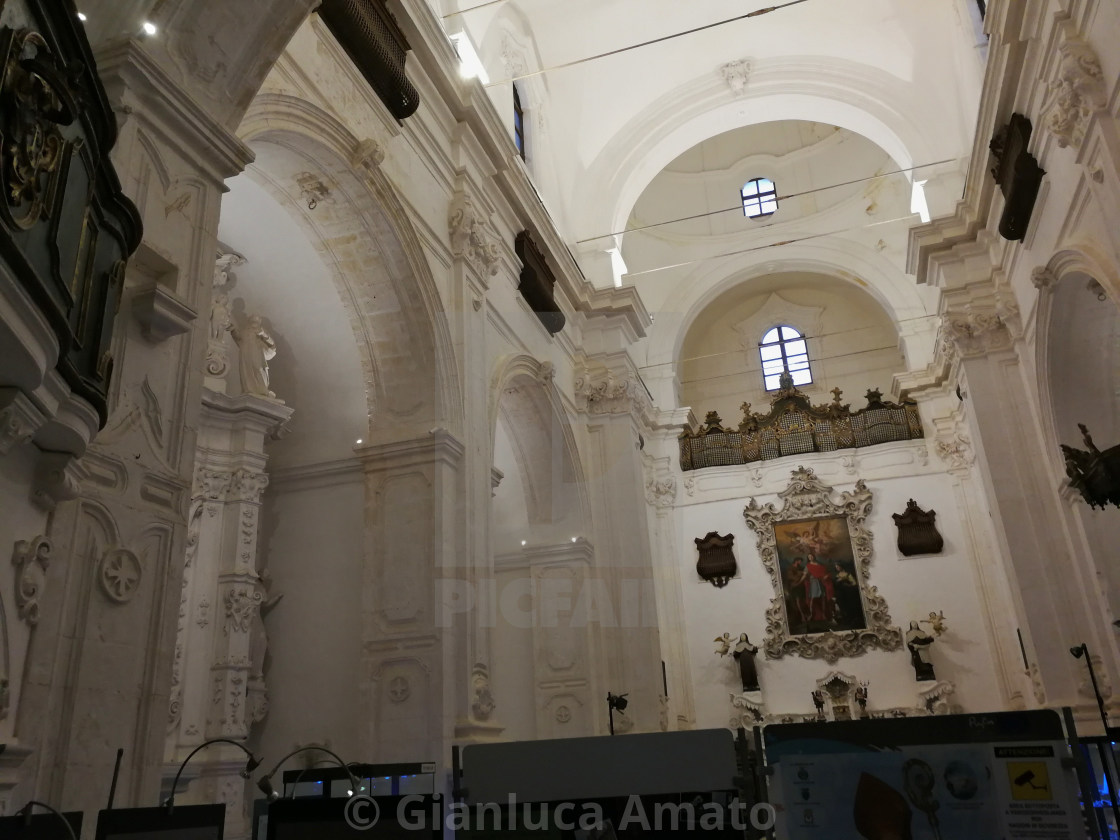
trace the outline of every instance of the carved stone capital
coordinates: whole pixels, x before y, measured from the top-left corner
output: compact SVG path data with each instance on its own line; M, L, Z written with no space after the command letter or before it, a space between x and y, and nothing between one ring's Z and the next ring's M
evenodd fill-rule
M1032 270L1031 277L1031 281L1035 288L1042 292L1049 290L1057 283L1058 279L1057 275L1050 269L1046 266L1037 266Z
M220 502L225 500L229 492L233 479L233 471L216 469L199 464L196 468L193 483L192 497L210 502Z
M454 196L449 209L449 230L451 250L454 257L466 260L483 276L493 276L497 274L500 260L500 252L496 237L489 224L489 220L474 204L471 198L467 193L460 191Z
M941 333L945 339L953 343L961 357L972 357L1010 348L1013 343L1013 336L1008 322L1011 317L1012 304L1005 315L996 311L973 309L961 312L950 312L942 316Z
M233 472L229 489L229 497L231 501L259 502L262 493L269 483L269 479L267 473L244 469L239 469Z
M0 455L5 455L12 449L30 442L35 432L43 423L45 418L25 395L15 388L0 388Z
M671 508L676 499L677 487L675 478L671 476L649 476L646 481L645 489L647 502L657 508Z
M20 540L15 543L12 560L15 567L15 597L19 618L33 627L38 623L40 615L39 602L45 588L47 570L49 566L51 543L44 536L37 536L30 541Z
M651 401L643 385L635 376L628 374L619 375L604 366L600 366L596 368L586 367L577 374L574 385L575 396L580 409L592 415L615 414L625 414L635 410L652 409Z
M1045 125L1055 137L1060 147L1072 146L1078 149L1083 141L1089 120L1093 113L1104 108L1107 102L1106 91L1099 59L1090 45L1079 39L1071 39L1060 45L1057 74L1049 84L1051 99L1045 117Z
M385 158L385 149L378 141L372 138L365 138L357 143L351 156L350 163L355 170L374 170L382 164Z

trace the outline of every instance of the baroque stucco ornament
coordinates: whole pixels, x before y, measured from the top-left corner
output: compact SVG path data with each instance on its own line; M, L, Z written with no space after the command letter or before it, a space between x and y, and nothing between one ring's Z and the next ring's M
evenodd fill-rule
M745 523L757 534L758 549L764 567L770 573L776 594L766 614L766 636L762 647L768 659L777 659L789 655L823 659L832 664L842 657L858 656L872 649L897 650L902 646L902 634L899 628L892 626L887 604L876 588L868 583L872 551L872 535L865 524L872 508L872 494L862 480L856 481L855 490L839 494L839 501L832 500L833 488L823 484L810 469L800 467L793 472L788 487L778 494L781 504L780 509L772 503L761 505L752 497L744 510ZM779 561L775 525L820 517L845 517L851 540L855 569L861 595L865 627L860 629L791 634L782 572Z
M475 267L482 275L495 276L498 272L500 257L500 250L493 234L489 228L488 221L474 204L470 196L463 192L458 192L452 202L449 211L449 231L452 254L457 258L464 259Z
M30 540L20 540L15 543L13 554L13 563L16 567L15 578L15 597L19 617L33 627L38 623L40 615L40 599L44 591L51 550L51 542L42 536L38 536Z
M1056 77L1049 86L1052 98L1045 120L1045 125L1054 135L1060 147L1072 146L1078 149L1083 142L1088 123L1093 113L1104 108L1107 103L1106 90L1098 57L1090 45L1080 40L1069 40L1059 46L1060 60Z
M103 555L98 567L97 578L103 592L114 603L123 604L132 600L138 590L142 574L142 566L137 556L130 550L118 547L107 550Z

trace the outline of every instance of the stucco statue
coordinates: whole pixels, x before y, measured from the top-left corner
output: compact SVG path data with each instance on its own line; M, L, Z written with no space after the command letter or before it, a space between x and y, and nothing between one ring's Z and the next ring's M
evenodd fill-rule
M918 621L911 621L909 629L905 636L905 642L911 654L911 658L917 681L932 681L936 679L932 662L930 658L930 649L936 638L920 628Z
M242 389L243 393L272 398L276 396L269 388L269 376L268 363L276 354L276 346L274 340L264 329L260 315L250 315L244 328L232 327L231 332L240 350L240 369Z
M214 297L211 308L210 325L210 336L212 340L224 341L225 334L231 330L232 324L228 302L228 295L224 293L217 293Z
M731 655L738 663L743 693L760 691L755 660L759 648L749 642L747 634L743 633L735 643L733 648L729 632L715 639L717 646L716 653L721 656Z

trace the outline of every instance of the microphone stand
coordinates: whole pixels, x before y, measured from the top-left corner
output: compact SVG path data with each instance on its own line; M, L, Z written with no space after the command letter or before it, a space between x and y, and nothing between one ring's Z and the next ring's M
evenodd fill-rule
M61 820L65 826L71 840L78 840L70 823L59 811L43 802L35 800L30 800L25 806L16 813L24 818L29 826L30 823L33 807L37 805L53 814Z
M271 782L271 778L288 759L302 752L315 750L324 752L331 756L335 761L347 774L351 783L351 795L358 791L360 786L357 778L346 763L335 753L326 747L316 746L304 746L291 752L278 761L270 771L258 780L257 786L269 801L277 800L280 796L275 790Z
M1070 652L1074 657L1079 659L1084 658L1087 665L1091 683L1099 711L1103 727L1105 741L1099 746L1099 751L1106 784L1108 789L1111 807L1118 827L1120 827L1120 804L1118 800L1112 771L1113 753L1109 748L1111 744L1111 733L1105 703L1100 691L1087 645L1083 642L1080 646L1071 648Z
M174 797L180 777L187 764L193 756L204 748L216 743L228 743L241 749L248 757L245 767L241 772L241 776L246 779L250 778L251 773L261 764L261 759L257 758L249 749L239 742L225 738L216 738L204 742L187 755L179 767L172 786L170 794L164 803L168 810L168 814L172 813L174 805Z

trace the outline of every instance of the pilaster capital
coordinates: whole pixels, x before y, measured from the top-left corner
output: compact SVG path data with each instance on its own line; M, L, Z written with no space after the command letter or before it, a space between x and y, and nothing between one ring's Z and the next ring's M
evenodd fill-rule
M574 393L579 410L590 415L611 415L634 414L639 417L651 418L654 414L652 401L645 387L635 371L620 367L612 368L601 362L588 360L582 367L575 370Z
M459 189L454 195L450 204L448 218L451 252L455 258L464 260L484 278L494 276L498 273L501 257L499 240L489 220L489 215L480 210L468 192Z

